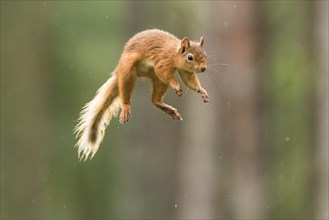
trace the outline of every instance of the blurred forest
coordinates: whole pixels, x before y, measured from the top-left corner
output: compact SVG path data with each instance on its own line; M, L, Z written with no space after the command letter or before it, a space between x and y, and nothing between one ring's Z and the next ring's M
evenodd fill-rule
M152 219L160 218L165 219L328 219L328 1L1 1L1 219L117 219L121 218ZM73 132L81 107L91 99L115 67L125 42L136 33L151 28L163 29L181 38L186 36L197 41L202 34L205 39L205 49L208 54L208 70L199 77L210 98L210 104L204 104L199 95L183 87L184 94L182 99L169 89L165 100L178 109L184 118L182 122L175 121L152 106L150 96L150 86L143 80L138 80L132 100L132 115L128 124L120 125L117 118L113 119L97 154L91 161L83 162L78 161Z

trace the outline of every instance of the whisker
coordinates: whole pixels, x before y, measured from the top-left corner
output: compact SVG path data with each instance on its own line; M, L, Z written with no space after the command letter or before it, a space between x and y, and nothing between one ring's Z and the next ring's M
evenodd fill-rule
M185 96L189 93L190 89L188 88L187 88L184 93L183 98Z
M215 71L219 73L223 73L219 70L215 69L211 69L211 71Z
M210 71L215 72L217 73L211 74L213 73L209 72L211 75L213 77L221 81L225 82L227 78L227 76L229 73L230 72L220 70L218 69L212 68L214 69L207 69Z
M216 80L211 74L209 71L206 71L207 74L204 75L210 75L208 76L212 79L211 80L214 84L216 88L220 88L219 87Z
M209 67L208 71L209 70L214 71L221 74L226 74L229 73L225 70L217 69L218 68Z
M208 74L203 74L204 76L205 85L207 88L207 79L206 75ZM206 70L206 72L207 72L207 71Z
M219 60L220 58L221 57L215 56L207 56L207 60ZM222 60L222 59L221 58L221 60Z
M208 51L207 49L207 54L211 55L212 54L219 54L221 52L217 51Z
M222 63L209 63L206 65L211 65L212 66L216 65L227 66L232 66L230 64Z

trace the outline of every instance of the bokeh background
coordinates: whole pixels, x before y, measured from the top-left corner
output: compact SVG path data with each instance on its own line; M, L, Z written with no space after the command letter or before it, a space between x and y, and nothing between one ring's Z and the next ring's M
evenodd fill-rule
M328 1L1 1L1 219L116 219L120 218L165 219L183 218L188 219L284 219L328 219ZM184 122L177 122L153 107L150 100L150 87L146 81L138 80L132 100L132 116L128 124L120 125L116 117L108 127L104 141L95 157L88 162L78 162L73 132L81 107L93 97L96 91L106 80L116 65L125 42L136 33L149 28L156 28L168 31L180 38L187 36L197 41L203 34L208 55L208 71L199 78L210 95L210 104L204 104L199 95L183 87L185 95L181 98L169 89L165 100L178 109L184 118Z

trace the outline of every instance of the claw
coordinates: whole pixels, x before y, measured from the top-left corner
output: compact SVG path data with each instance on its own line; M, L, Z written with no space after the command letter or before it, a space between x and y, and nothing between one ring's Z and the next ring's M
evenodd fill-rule
M202 89L204 88L200 88L196 90L198 91L196 92L201 93L201 97L202 97L204 103L208 103L209 102L208 98L208 94L207 94L206 90Z
M122 110L120 114L120 121L119 119L120 124L124 124L124 123L128 122L128 121L130 114L130 110Z
M179 96L182 96L183 94L183 92L181 88L180 88L176 90L176 94Z
M181 116L178 111L174 111L170 113L170 114L174 120L181 121L183 120Z
M202 95L202 98L204 103L208 103L209 102L208 97L207 95Z

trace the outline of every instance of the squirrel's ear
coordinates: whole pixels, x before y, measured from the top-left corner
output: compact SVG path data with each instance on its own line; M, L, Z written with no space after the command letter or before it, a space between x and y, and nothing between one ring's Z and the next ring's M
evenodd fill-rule
M188 49L190 46L190 42L188 38L186 37L185 36L181 42L181 50L183 54L187 48Z
M204 41L204 39L202 35L199 41L200 46L203 47Z

